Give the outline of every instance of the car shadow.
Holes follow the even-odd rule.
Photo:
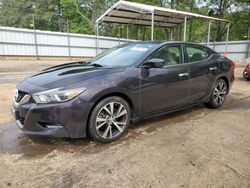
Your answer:
[[[133,124],[131,128],[132,130],[136,130],[137,134],[141,132],[135,129],[141,129],[141,130],[147,133],[151,133],[162,127],[170,125],[188,120],[196,115],[200,114],[208,110],[204,105],[197,105],[190,108],[188,108],[174,112],[173,112],[158,116],[149,118],[144,120],[139,123],[135,124]]]

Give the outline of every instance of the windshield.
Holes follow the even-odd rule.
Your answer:
[[[149,51],[152,47],[157,45],[157,43],[131,43],[125,45],[117,46],[103,52],[90,60],[90,64],[97,65],[105,67],[112,67],[129,66],[136,62],[140,58]]]

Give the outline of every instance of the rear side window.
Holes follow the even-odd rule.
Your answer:
[[[188,63],[202,61],[208,59],[210,55],[209,51],[205,48],[201,47],[190,46],[186,46],[186,50],[187,54]]]

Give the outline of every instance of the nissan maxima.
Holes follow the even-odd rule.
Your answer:
[[[207,47],[195,43],[175,42],[151,42],[137,42],[124,44],[110,49],[99,54],[88,62],[78,62],[59,65],[41,71],[27,78],[18,84],[13,99],[12,111],[17,124],[24,134],[55,137],[68,137],[72,138],[89,137],[98,142],[107,143],[119,139],[126,131],[130,124],[151,117],[183,109],[202,103],[213,109],[220,107],[224,102],[234,80],[234,63],[230,60]]]

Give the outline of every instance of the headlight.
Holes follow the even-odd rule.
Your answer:
[[[53,89],[45,91],[44,92],[34,93],[32,96],[36,103],[43,103],[41,104],[50,103],[56,103],[65,102],[70,100],[77,96],[86,90],[86,88],[80,88],[76,89],[64,90],[61,88],[55,88],[57,89]]]

